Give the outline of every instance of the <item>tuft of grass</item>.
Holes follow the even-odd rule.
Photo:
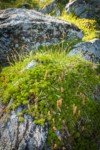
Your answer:
[[[67,12],[63,11],[61,16],[59,16],[59,18],[64,20],[67,21],[68,21],[76,25],[77,26],[84,32],[85,36],[83,37],[83,41],[87,41],[93,39],[94,38],[98,38],[98,35],[95,33],[99,31],[96,29],[97,20],[96,22],[96,20],[84,19],[85,18],[82,19],[77,17],[72,14],[70,15],[69,15],[65,13]]]
[[[16,62],[15,65],[3,68],[0,74],[0,86],[1,84],[0,93],[1,101],[7,105],[12,98],[11,109],[14,109],[19,106],[25,106],[23,111],[19,115],[19,121],[24,121],[23,114],[29,114],[35,117],[34,123],[44,125],[47,121],[49,125],[48,144],[54,149],[67,147],[68,143],[74,150],[81,149],[81,150],[88,149],[92,150],[97,149],[97,143],[99,139],[100,131],[100,103],[93,99],[93,93],[96,85],[100,85],[100,76],[97,69],[99,65],[95,65],[89,62],[87,62],[78,57],[69,57],[66,55],[66,51],[57,48],[50,50],[45,50],[42,52],[37,51],[35,54],[32,54],[28,57],[19,62]],[[28,70],[22,70],[31,60],[35,60],[37,63],[35,67]]]

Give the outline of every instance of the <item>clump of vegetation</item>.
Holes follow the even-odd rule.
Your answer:
[[[63,11],[61,16],[59,18],[63,19],[64,20],[68,21],[76,25],[77,26],[84,32],[85,36],[83,37],[83,41],[88,41],[94,38],[98,38],[98,35],[95,33],[98,32],[98,28],[97,30],[96,27],[97,21],[95,20],[78,18],[79,17],[74,16],[74,14],[69,15],[65,13],[67,12]]]
[[[21,122],[25,121],[24,120],[24,117],[19,117],[18,121]]]
[[[68,57],[65,52],[58,52],[55,50],[50,51],[45,51],[41,53],[39,52],[33,55],[33,54],[28,58],[16,63],[16,64],[9,67],[5,67],[0,74],[0,86],[1,84],[0,93],[1,101],[7,105],[12,98],[11,109],[15,110],[14,109],[19,106],[23,106],[24,110],[22,113],[18,114],[19,118],[19,122],[24,121],[23,114],[29,114],[35,117],[34,123],[44,125],[47,121],[49,125],[48,144],[53,148],[51,149],[56,149],[60,147],[62,149],[68,149],[69,144],[75,150],[79,149],[83,150],[86,149],[86,150],[90,149],[92,150],[97,149],[97,143],[100,137],[100,103],[93,99],[93,92],[96,85],[100,84],[100,77],[98,71],[98,66],[92,64],[81,59],[77,57]],[[35,67],[27,70],[23,69],[31,60],[35,60],[37,63]]]

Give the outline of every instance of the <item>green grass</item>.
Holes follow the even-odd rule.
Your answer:
[[[97,66],[85,61],[78,57],[69,57],[65,54],[67,52],[57,48],[49,50],[45,49],[42,53],[38,51],[34,54],[31,53],[29,57],[8,67],[3,68],[0,74],[0,83],[1,87],[0,92],[1,101],[6,105],[7,105],[12,97],[12,101],[10,110],[14,110],[17,106],[23,106],[23,112],[20,114],[18,114],[19,118],[19,122],[23,121],[23,114],[29,114],[35,117],[34,123],[44,125],[45,122],[48,122],[49,126],[48,143],[53,149],[57,149],[60,145],[61,148],[65,147],[69,143],[75,150],[79,149],[83,150],[87,150],[91,149],[92,150],[97,149],[96,141],[98,143],[100,132],[99,134],[100,124],[100,103],[93,99],[93,92],[96,85],[100,84],[100,77],[97,68],[99,65]],[[35,60],[37,63],[35,67],[28,70],[22,70],[31,60]],[[60,137],[60,134],[63,134],[65,139]],[[57,134],[59,130],[61,133]],[[66,144],[66,139],[68,140]]]
[[[77,17],[72,14],[70,15],[69,15],[65,13],[67,12],[63,11],[61,16],[59,16],[59,18],[70,22],[76,25],[77,26],[84,32],[85,36],[83,37],[83,41],[88,41],[94,38],[98,38],[98,35],[97,37],[96,32],[98,32],[98,31],[95,26],[96,26],[97,22],[96,20],[84,19],[85,18],[82,19]]]

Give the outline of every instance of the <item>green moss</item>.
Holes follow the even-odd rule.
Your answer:
[[[20,111],[17,115],[18,117],[19,115],[19,117],[23,115],[22,111],[21,113]]]
[[[21,122],[25,121],[24,120],[24,118],[23,117],[19,117],[18,121]]]
[[[36,124],[40,124],[39,125],[43,126],[45,122],[45,119],[40,118],[42,119],[38,120],[34,120],[35,125]]]
[[[0,86],[1,84],[0,92],[0,96],[2,101],[6,104],[8,104],[11,98],[13,99],[12,104],[12,109],[14,109],[18,106],[23,105],[21,106],[26,106],[21,114],[18,114],[19,118],[19,121],[24,121],[23,116],[24,112],[25,113],[29,114],[35,117],[34,123],[42,125],[46,122],[48,122],[49,126],[48,144],[53,147],[66,146],[65,140],[68,139],[68,143],[71,144],[74,149],[82,149],[80,150],[97,148],[96,141],[95,143],[94,136],[97,142],[100,134],[100,108],[100,102],[93,100],[93,93],[95,86],[100,84],[100,77],[98,71],[99,65],[94,65],[91,63],[84,61],[77,57],[68,57],[65,51],[59,50],[55,45],[55,49],[57,48],[58,52],[54,49],[47,51],[47,49],[43,52],[38,52],[33,55],[33,54],[28,58],[20,62],[16,62],[16,64],[9,67],[5,67],[0,74]],[[22,70],[33,58],[37,63],[36,67],[32,68],[28,70]],[[66,133],[66,139],[61,138],[55,133],[59,130],[61,134]]]

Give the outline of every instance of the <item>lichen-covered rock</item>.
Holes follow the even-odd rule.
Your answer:
[[[100,85],[96,85],[96,86],[93,92],[93,99],[98,100],[96,101],[100,101]]]
[[[36,63],[33,59],[24,69],[30,69],[34,67],[35,67]]]
[[[28,115],[24,115],[23,121],[21,122],[19,122],[19,118],[18,114],[22,112],[22,108],[20,107],[19,107],[14,111],[12,111],[9,118],[8,118],[5,123],[4,120],[6,114],[3,114],[3,117],[0,118],[0,150],[42,150],[45,144],[47,136],[48,131],[47,126],[48,125],[42,126],[34,124],[33,119],[32,117]]]
[[[41,12],[44,14],[50,14],[50,12],[52,16],[60,16],[61,15],[62,9],[65,5],[65,4],[69,2],[69,0],[53,0],[52,2],[46,5],[46,6],[39,10]]]
[[[100,39],[94,39],[88,42],[81,42],[75,45],[72,50],[71,50],[69,54],[70,56],[75,55],[81,55],[85,60],[95,63],[100,63]]]
[[[55,8],[56,10],[57,5],[56,0],[53,0],[53,1],[40,10],[40,12],[44,13],[42,14],[47,14],[51,13]]]
[[[96,19],[100,20],[100,0],[73,0],[75,1],[71,1],[71,2],[67,4],[65,8],[67,13],[69,14],[72,13],[77,16],[81,18],[85,18]]]
[[[8,10],[4,10],[0,11],[0,60],[1,62],[6,60],[7,56],[10,52],[11,55],[12,50],[15,50],[22,49],[24,52],[28,50],[32,50],[35,49],[41,45],[50,45],[52,44],[61,42],[62,40],[80,38],[78,39],[82,39],[83,35],[83,34],[79,29],[79,28],[72,24],[65,21],[61,20],[51,17],[46,16],[34,10],[20,9],[6,9]]]

